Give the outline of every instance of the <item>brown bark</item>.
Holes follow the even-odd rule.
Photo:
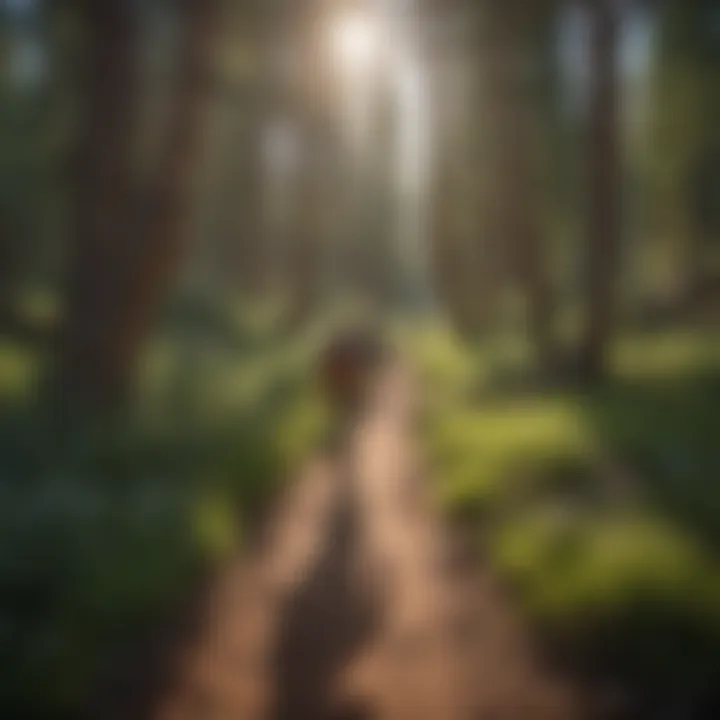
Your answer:
[[[264,115],[256,93],[245,93],[243,106],[239,109],[245,116],[245,123],[239,127],[236,119],[233,130],[236,138],[228,150],[231,155],[229,167],[219,192],[223,194],[223,204],[220,218],[222,223],[221,232],[224,244],[225,271],[238,286],[244,297],[251,298],[261,297],[266,288],[267,272],[263,243],[263,208],[262,125]],[[219,268],[218,271],[222,277],[223,268]]]
[[[289,274],[290,294],[289,323],[295,327],[308,319],[316,308],[322,294],[323,266],[327,259],[324,254],[322,245],[326,237],[323,226],[323,216],[328,212],[327,179],[324,174],[323,151],[322,142],[313,128],[306,129],[303,136],[304,152],[296,190],[293,215],[294,225],[291,241]]]
[[[16,264],[16,242],[5,218],[0,218],[0,332],[2,332],[7,319],[13,314],[14,309],[13,305],[15,286]]]
[[[216,276],[239,288],[241,295],[250,300],[266,298],[270,287],[270,274],[267,240],[267,216],[264,201],[265,182],[264,151],[265,131],[273,109],[280,105],[281,95],[275,57],[284,39],[281,33],[284,14],[273,3],[234,3],[231,14],[233,37],[253,59],[252,67],[240,73],[230,73],[224,84],[224,99],[229,106],[225,112],[230,120],[227,124],[220,181],[213,193],[218,199],[216,206],[215,227],[221,243],[216,257],[217,265],[213,270]]]
[[[545,251],[547,240],[542,228],[538,147],[538,120],[534,112],[531,75],[534,23],[537,18],[530,13],[524,0],[502,3],[486,3],[489,34],[487,39],[489,87],[492,104],[496,148],[496,171],[497,202],[493,212],[498,214],[493,225],[498,236],[494,239],[505,247],[507,272],[522,285],[527,311],[527,328],[540,370],[548,370],[554,360],[554,345],[552,327],[553,304]]]
[[[476,339],[483,328],[487,308],[477,302],[480,294],[471,281],[471,275],[478,284],[485,280],[479,270],[470,266],[460,238],[461,232],[457,226],[457,199],[459,188],[448,165],[447,151],[444,151],[435,164],[435,185],[431,194],[432,209],[431,242],[431,265],[435,286],[442,304],[446,308],[451,325],[460,336],[468,340]]]
[[[474,137],[476,133],[482,134],[485,117],[480,115],[465,94],[479,78],[483,64],[480,60],[484,47],[473,33],[455,25],[452,33],[442,36],[428,48],[432,72],[434,127],[432,168],[432,186],[429,193],[430,213],[430,265],[438,298],[456,332],[467,340],[474,340],[487,328],[493,308],[493,300],[496,289],[496,253],[480,230],[479,221],[484,207],[479,194],[480,162],[475,156]],[[448,17],[464,12],[477,29],[480,5],[469,6],[468,0],[456,0],[447,9]],[[445,23],[444,11],[432,22]]]
[[[141,349],[178,267],[184,248],[196,166],[203,138],[205,112],[212,83],[209,68],[210,55],[217,27],[218,4],[216,0],[185,0],[185,37],[170,116],[170,126],[164,156],[158,171],[156,185],[150,189],[146,203],[140,209],[139,233],[128,239],[130,247],[124,265],[125,273],[116,330],[113,336],[113,353],[124,376],[120,378],[122,391],[126,389]]]
[[[117,383],[115,363],[111,356],[109,339],[113,329],[112,312],[116,305],[121,281],[119,269],[127,230],[127,211],[133,184],[134,131],[137,108],[136,65],[137,19],[129,4],[123,0],[80,0],[79,5],[85,26],[86,45],[83,60],[84,121],[79,130],[74,200],[75,230],[70,242],[67,287],[66,319],[61,342],[61,388],[67,402],[81,405],[108,402]]]
[[[144,342],[181,257],[187,210],[191,200],[193,173],[202,135],[204,102],[208,89],[207,61],[218,7],[214,0],[185,0],[183,5],[186,34],[172,102],[166,147],[155,179],[145,188],[139,188],[133,166],[137,124],[137,47],[136,18],[126,0],[109,0],[101,3],[85,0],[84,9],[90,44],[85,62],[89,70],[85,126],[81,138],[81,153],[76,203],[77,227],[71,261],[66,328],[64,335],[61,377],[64,400],[76,406],[113,409],[127,394]]]
[[[607,357],[612,337],[615,309],[615,283],[620,217],[618,180],[620,156],[620,137],[618,107],[618,84],[617,51],[619,17],[616,0],[598,0],[589,4],[592,24],[591,51],[592,72],[589,144],[589,245],[587,273],[586,325],[580,348],[579,368],[582,378],[589,381],[600,379],[606,370]]]

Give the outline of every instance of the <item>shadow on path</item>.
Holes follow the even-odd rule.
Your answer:
[[[350,484],[344,484],[338,488],[319,556],[312,570],[282,607],[277,648],[275,657],[277,705],[274,717],[280,720],[355,720],[374,717],[373,709],[338,692],[337,685],[349,663],[375,635],[378,622],[378,608],[372,598],[357,581],[357,567],[360,527],[357,502]]]

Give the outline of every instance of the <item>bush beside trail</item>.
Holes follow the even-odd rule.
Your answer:
[[[621,688],[645,713],[666,706],[678,707],[685,717],[709,717],[718,700],[716,679],[720,661],[720,564],[717,559],[717,471],[720,466],[717,438],[718,368],[713,341],[705,336],[629,338],[619,345],[614,381],[591,392],[544,390],[533,392],[483,394],[477,390],[488,383],[481,352],[465,351],[438,328],[416,337],[415,354],[430,395],[424,426],[435,469],[438,500],[449,513],[474,527],[494,566],[553,657]],[[628,495],[617,493],[621,467],[636,485]]]

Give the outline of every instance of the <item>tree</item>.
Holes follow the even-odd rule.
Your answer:
[[[481,35],[483,4],[458,0],[449,7],[429,4],[426,24],[435,31],[428,38],[434,114],[433,125],[430,207],[431,234],[430,238],[431,266],[438,296],[456,330],[467,339],[475,339],[488,328],[494,311],[499,282],[500,243],[487,217],[492,214],[494,183],[494,160],[487,148],[494,147],[489,107],[482,81],[486,46]]]
[[[497,148],[493,165],[496,187],[494,209],[496,219],[493,226],[497,235],[495,242],[505,245],[508,270],[518,281],[525,297],[527,328],[541,373],[552,366],[555,354],[553,338],[551,289],[548,275],[547,256],[548,244],[542,223],[543,195],[540,189],[540,158],[541,120],[535,97],[539,31],[552,7],[551,3],[528,3],[524,0],[516,0],[507,3],[485,2],[486,35],[484,41],[486,71],[493,137]]]
[[[63,226],[61,220],[64,191],[55,181],[57,168],[63,158],[66,148],[65,118],[72,102],[63,71],[68,62],[62,50],[67,12],[59,1],[50,8],[38,3],[8,4],[0,9],[0,154],[3,163],[0,172],[0,333],[13,335],[20,339],[44,341],[52,336],[54,325],[51,317],[33,317],[23,300],[23,285],[30,281],[53,281],[56,276],[56,250]]]
[[[588,242],[585,325],[579,351],[579,372],[584,380],[593,381],[601,378],[604,373],[614,324],[616,267],[619,247],[620,206],[619,199],[620,139],[618,104],[618,60],[617,55],[619,16],[618,0],[596,0],[588,4],[591,26],[590,54],[591,58],[591,85],[590,89],[588,167]]]
[[[187,211],[192,197],[193,173],[203,133],[203,116],[210,84],[209,53],[214,41],[219,5],[213,0],[182,0],[181,7],[184,33],[178,70],[172,94],[165,146],[159,164],[150,178],[141,184],[136,164],[136,144],[139,121],[138,64],[138,17],[131,4],[121,0],[82,0],[80,7],[88,43],[84,60],[86,108],[80,136],[75,206],[75,236],[70,259],[66,321],[61,352],[61,387],[65,401],[77,405],[112,409],[129,391],[142,347],[181,256]]]
[[[225,29],[219,87],[213,102],[214,130],[211,134],[212,146],[209,150],[208,175],[203,191],[204,231],[208,235],[198,253],[198,264],[203,265],[215,283],[219,282],[248,299],[263,298],[267,293],[269,282],[269,261],[266,208],[264,193],[267,189],[267,155],[265,151],[266,130],[281,99],[282,91],[274,62],[282,45],[283,10],[274,4],[251,2],[233,4],[230,8]]]
[[[115,329],[115,314],[122,280],[121,261],[128,235],[127,216],[133,189],[134,127],[137,121],[136,50],[138,39],[137,19],[129,4],[119,0],[83,0],[78,3],[85,41],[82,66],[83,117],[79,131],[74,183],[75,196],[72,201],[74,218],[69,250],[66,309],[61,351],[61,388],[67,401],[107,405],[117,394],[121,383],[116,360],[112,355],[110,337]]]
[[[656,205],[664,210],[658,219],[661,231],[670,236],[670,249],[678,258],[680,300],[692,302],[703,284],[708,272],[708,231],[712,232],[711,205],[720,203],[717,193],[718,155],[720,148],[720,43],[718,39],[718,5],[712,0],[666,0],[659,8],[653,91],[653,122],[650,142],[649,169],[655,192]]]

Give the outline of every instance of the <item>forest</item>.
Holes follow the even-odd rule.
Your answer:
[[[341,720],[346,719],[707,720],[720,716],[720,9],[718,0],[0,0],[0,717],[15,720]]]

